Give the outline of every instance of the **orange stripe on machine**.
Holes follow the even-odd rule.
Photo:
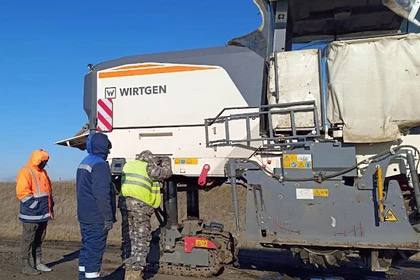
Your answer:
[[[121,71],[99,72],[99,79],[108,78],[120,77],[133,76],[147,75],[160,74],[169,73],[184,72],[217,69],[216,67],[202,66],[167,66],[163,67],[153,68],[135,69],[132,69]]]

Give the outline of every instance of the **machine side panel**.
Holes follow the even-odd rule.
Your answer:
[[[230,47],[224,47],[167,53],[150,55],[126,57],[96,65],[92,71],[87,75],[85,79],[91,86],[85,85],[85,110],[88,115],[91,130],[95,128],[96,118],[96,102],[91,102],[98,99],[101,93],[97,93],[96,86],[98,72],[120,66],[150,62],[181,64],[202,65],[217,66],[223,68],[243,98],[248,106],[259,106],[262,89],[263,77],[264,59],[247,48],[228,46]],[[220,102],[220,108],[225,107],[222,100],[215,100],[213,102]]]
[[[226,161],[226,158],[240,158],[252,156],[253,151],[236,147],[230,147],[206,148],[205,141],[205,130],[201,125],[194,127],[176,127],[154,128],[128,129],[118,129],[108,133],[109,139],[114,145],[108,158],[111,162],[113,158],[125,158],[127,161],[135,159],[135,155],[144,150],[149,150],[156,154],[162,154],[170,156],[172,160],[172,170],[175,175],[181,175],[197,177],[199,176],[205,163],[210,166],[209,176],[223,177],[225,174],[224,170]]]
[[[327,181],[321,184],[313,182],[281,183],[259,171],[249,171],[244,174],[249,185],[261,186],[262,194],[261,199],[252,187],[248,189],[248,205],[246,221],[246,238],[260,243],[273,243],[281,245],[320,246],[363,248],[419,249],[418,236],[408,221],[400,188],[396,181],[390,181],[385,201],[386,213],[389,209],[396,218],[383,222],[378,222],[375,212],[374,194],[372,190],[360,190],[353,186],[347,186],[339,182]],[[259,198],[255,204],[255,197]]]
[[[148,62],[124,67],[120,67],[98,72],[98,81],[97,86],[98,98],[111,98],[113,102],[113,129],[119,129],[139,127],[151,127],[174,126],[202,125],[205,118],[217,115],[224,107],[246,106],[248,105],[241,94],[224,69],[220,67],[206,65],[176,64]]]

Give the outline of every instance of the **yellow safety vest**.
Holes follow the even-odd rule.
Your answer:
[[[149,177],[147,173],[147,162],[143,161],[136,160],[134,161],[130,161],[125,164],[123,170],[122,181],[121,194],[126,197],[131,197],[137,199],[154,208],[158,208],[160,205],[162,200],[160,190],[160,186],[158,182],[153,182]]]

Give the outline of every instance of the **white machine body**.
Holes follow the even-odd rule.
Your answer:
[[[227,159],[234,157],[249,157],[253,151],[236,147],[207,148],[204,125],[204,119],[215,116],[226,107],[249,106],[225,70],[221,67],[204,65],[170,64],[148,62],[139,64],[121,66],[97,72],[97,101],[107,99],[112,101],[112,129],[103,129],[108,135],[113,145],[109,158],[125,158],[132,161],[138,153],[144,150],[149,150],[156,154],[169,155],[173,160],[173,174],[192,176],[198,176],[202,170],[204,163],[210,165],[209,176],[224,176],[224,166]],[[253,131],[257,132],[259,123],[254,123]],[[236,133],[244,133],[239,126]],[[98,112],[102,111],[98,103]],[[235,125],[231,127],[235,132]],[[214,134],[218,133],[214,127]]]

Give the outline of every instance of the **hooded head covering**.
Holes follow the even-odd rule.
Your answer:
[[[49,155],[47,151],[40,149],[39,150],[35,150],[32,152],[28,162],[28,166],[35,168],[38,168],[38,166],[41,162],[50,160],[49,159]]]
[[[87,151],[89,154],[98,156],[104,159],[104,161],[107,157],[112,146],[111,143],[106,135],[102,133],[91,133],[88,138],[87,145]]]

